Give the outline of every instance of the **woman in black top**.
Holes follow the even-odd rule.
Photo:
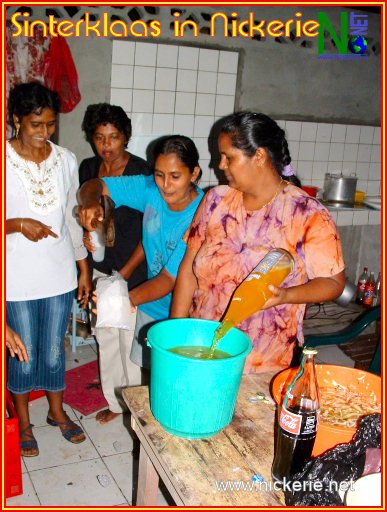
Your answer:
[[[82,161],[79,170],[80,186],[89,179],[109,176],[151,175],[151,169],[147,162],[141,158],[128,152],[126,148],[132,133],[131,122],[122,108],[105,103],[88,105],[82,124],[82,129],[96,156]],[[97,329],[96,335],[99,346],[100,374],[103,393],[108,403],[109,408],[98,413],[96,419],[101,423],[105,423],[113,419],[125,410],[125,404],[117,391],[124,386],[141,384],[141,375],[139,367],[130,361],[129,355],[131,350],[133,332],[128,330],[110,329]],[[113,247],[106,247],[104,260],[98,264],[90,258],[95,278],[104,274],[110,275],[113,270],[119,271],[127,281],[129,290],[137,286],[147,278],[147,273],[145,260],[135,269],[125,267],[126,262],[131,256],[141,240],[142,228],[142,213],[125,206],[114,209],[114,224],[115,238]],[[138,250],[139,258],[143,256],[142,250]],[[86,239],[90,236],[85,234]]]

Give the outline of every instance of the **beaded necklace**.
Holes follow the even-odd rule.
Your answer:
[[[41,176],[37,177],[35,176],[33,171],[28,164],[28,160],[22,157],[20,153],[21,153],[21,147],[20,139],[18,139],[19,145],[19,151],[20,151],[19,155],[23,161],[27,169],[30,179],[30,183],[34,185],[35,190],[34,191],[37,195],[44,196],[45,194],[45,182],[47,170],[47,144],[45,144],[44,153],[44,161],[43,159],[44,165],[43,172],[41,172],[40,165],[42,163],[35,163]]]

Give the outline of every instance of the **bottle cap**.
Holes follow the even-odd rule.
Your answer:
[[[303,350],[303,354],[308,355],[316,355],[318,352],[316,348],[310,347],[304,347]]]

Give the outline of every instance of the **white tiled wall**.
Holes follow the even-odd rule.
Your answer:
[[[381,160],[380,127],[304,122],[278,120],[278,124],[285,130],[293,166],[303,185],[312,185],[322,189],[326,172],[341,172],[345,175],[356,174],[358,178],[357,189],[363,191],[369,196],[381,195]],[[375,225],[381,223],[380,211],[330,211],[338,226],[351,225]]]
[[[341,172],[345,175],[356,174],[358,178],[357,189],[363,191],[368,195],[380,195],[381,160],[380,127],[289,121],[277,121],[285,130],[292,159],[292,164],[303,184],[323,187],[325,172]]]
[[[350,211],[346,211],[340,210],[339,211],[331,210],[330,212],[333,219],[338,226],[345,226],[354,225],[358,226],[369,225],[381,225],[381,211],[371,210]]]
[[[210,130],[217,119],[234,111],[235,93],[239,52],[213,50],[193,47],[146,43],[141,43],[115,40],[113,44],[111,86],[111,103],[122,106],[132,120],[133,134],[129,147],[130,151],[139,156],[146,157],[146,148],[150,142],[161,135],[180,134],[192,137],[198,148],[203,175],[200,183],[202,187],[218,183],[213,170],[209,168],[210,154],[208,148],[208,138]]]
[[[135,154],[146,158],[146,147],[158,136],[170,134],[180,134],[192,137],[198,148],[203,175],[200,183],[202,187],[219,184],[214,172],[209,168],[210,156],[208,148],[208,138],[211,128],[217,119],[234,111],[235,95],[239,53],[235,52],[163,44],[143,43],[114,40],[113,44],[111,86],[111,103],[122,106],[132,120],[133,135],[128,148]],[[380,127],[277,120],[285,130],[294,169],[304,185],[323,186],[325,172],[355,173],[358,177],[357,188],[369,195],[380,195],[381,160]],[[357,225],[380,224],[380,211],[335,211],[331,212],[338,225]]]

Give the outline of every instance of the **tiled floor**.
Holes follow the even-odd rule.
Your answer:
[[[23,483],[23,494],[6,500],[9,507],[19,506],[127,506],[132,504],[133,448],[133,440],[126,426],[130,422],[127,414],[105,425],[101,425],[95,421],[96,412],[88,416],[83,416],[77,411],[66,405],[65,408],[71,418],[82,426],[87,436],[87,441],[77,445],[66,441],[61,435],[58,428],[47,425],[46,420],[48,407],[46,397],[30,402],[31,423],[35,425],[34,432],[40,451],[39,457],[22,459]],[[66,350],[67,370],[94,360],[97,356],[95,345],[77,347],[76,353],[72,353],[69,346]],[[166,499],[160,490],[158,500],[159,505],[169,505]]]
[[[95,421],[96,412],[89,416],[84,416],[66,405],[69,417],[81,424],[87,435],[87,440],[79,445],[69,443],[60,434],[59,429],[47,425],[45,421],[48,408],[46,398],[31,401],[31,422],[35,425],[34,432],[39,445],[40,455],[34,458],[23,458],[23,494],[7,500],[7,506],[109,506],[132,505],[133,457],[133,440],[126,426],[130,422],[127,414],[105,425],[101,425]],[[339,317],[341,328],[359,312],[353,311],[352,315],[340,318],[343,311],[348,313],[348,308],[342,309],[333,305],[333,309],[326,310],[327,315],[321,313],[312,307],[309,314],[313,318],[305,322],[305,332],[326,332],[337,330]],[[71,369],[96,359],[96,345],[79,346],[74,354],[68,346],[66,351],[67,369]],[[337,347],[325,347],[319,354],[320,362],[353,366],[354,362]],[[165,497],[160,490],[158,498],[158,505],[173,504],[170,497]]]

